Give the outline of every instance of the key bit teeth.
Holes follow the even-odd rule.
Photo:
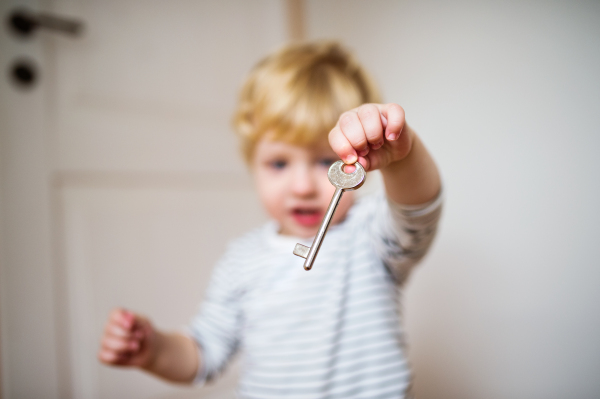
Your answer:
[[[293,254],[295,255],[306,259],[310,249],[310,247],[308,247],[299,243],[297,243],[294,249]]]

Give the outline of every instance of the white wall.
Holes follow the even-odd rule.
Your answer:
[[[416,373],[416,389],[418,398],[512,398],[590,398],[600,396],[600,246],[598,240],[600,181],[600,160],[596,154],[600,144],[600,3],[533,1],[510,2],[308,1],[308,38],[338,38],[352,48],[381,85],[386,99],[403,105],[409,122],[421,135],[439,163],[445,182],[446,204],[442,227],[433,251],[414,275],[406,290],[405,309],[411,357]]]

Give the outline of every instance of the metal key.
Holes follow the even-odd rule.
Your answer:
[[[355,190],[361,187],[365,181],[366,173],[361,164],[357,162],[354,164],[355,168],[354,172],[348,174],[342,170],[345,165],[343,161],[340,160],[331,165],[328,171],[328,177],[331,183],[336,189],[323,220],[312,244],[310,248],[297,242],[293,253],[298,256],[306,259],[304,267],[307,271],[311,269],[326,233],[333,215],[336,209],[344,191],[350,191]]]

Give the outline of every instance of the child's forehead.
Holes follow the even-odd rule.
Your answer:
[[[314,155],[327,154],[334,153],[327,140],[320,140],[316,142],[307,144],[299,144],[279,139],[273,139],[268,137],[264,137],[259,142],[256,148],[256,156],[275,154],[291,154]]]

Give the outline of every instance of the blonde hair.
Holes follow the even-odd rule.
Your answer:
[[[325,139],[328,133],[335,125],[341,114],[364,103],[381,102],[378,91],[367,74],[350,53],[336,42],[318,42],[316,43],[293,44],[285,47],[260,61],[252,70],[241,90],[238,105],[234,117],[234,127],[241,140],[242,153],[247,162],[251,161],[256,143],[267,134],[274,140],[280,140],[297,145],[308,145],[315,144]]]

